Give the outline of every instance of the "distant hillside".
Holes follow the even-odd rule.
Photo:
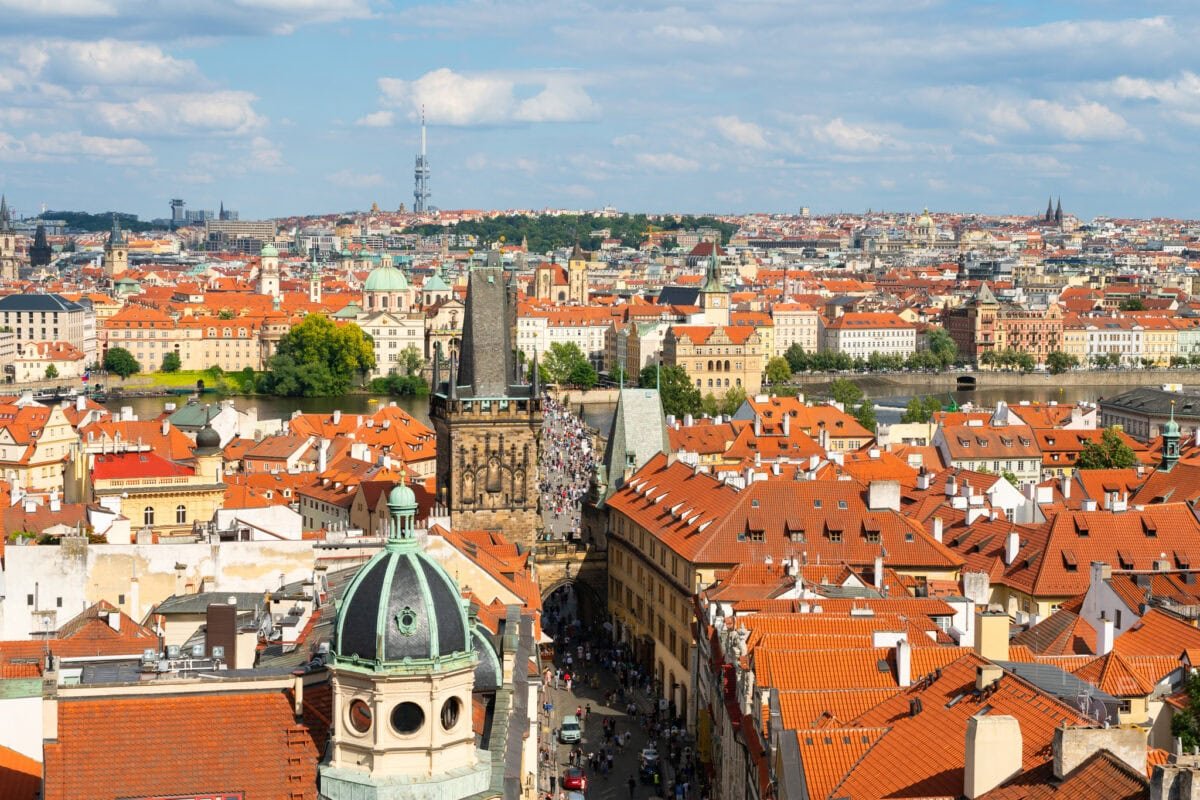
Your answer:
[[[711,217],[675,216],[651,217],[641,214],[606,217],[585,214],[575,215],[504,216],[476,221],[466,221],[447,227],[436,225],[415,226],[411,230],[428,236],[445,232],[476,236],[483,242],[493,242],[503,235],[507,243],[518,244],[527,237],[530,252],[539,253],[554,249],[571,246],[578,239],[583,249],[594,250],[599,248],[600,240],[589,236],[594,231],[607,229],[626,246],[637,247],[645,238],[651,225],[658,231],[679,231],[705,227],[720,229],[723,243],[737,230],[737,226],[719,221]]]
[[[105,212],[98,214],[75,211],[47,211],[40,215],[38,219],[65,220],[69,229],[73,231],[88,232],[99,232],[111,230],[112,225],[113,212]],[[153,226],[149,223],[139,221],[137,215],[119,212],[114,212],[120,221],[122,229],[134,232],[143,232],[151,230]]]

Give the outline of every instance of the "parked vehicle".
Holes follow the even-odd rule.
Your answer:
[[[579,721],[575,715],[568,715],[563,718],[559,733],[559,741],[565,744],[572,744],[580,742],[582,737],[582,730]]]
[[[586,792],[587,786],[587,778],[584,770],[579,767],[569,767],[563,772],[562,785],[564,789]]]

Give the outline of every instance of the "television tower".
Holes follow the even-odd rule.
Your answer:
[[[421,123],[421,145],[419,154],[416,156],[414,174],[414,196],[413,213],[426,213],[430,193],[428,184],[430,172],[426,155],[426,133],[424,109],[422,106]]]

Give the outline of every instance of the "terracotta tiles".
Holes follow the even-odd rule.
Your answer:
[[[0,746],[0,800],[40,800],[42,784],[42,764],[9,748]]]
[[[1054,778],[1053,763],[1044,764],[1020,775],[1000,787],[982,795],[979,800],[1076,800],[1080,798],[1103,798],[1107,800],[1144,800],[1150,793],[1148,781],[1122,761],[1103,749],[1086,760],[1059,781]]]

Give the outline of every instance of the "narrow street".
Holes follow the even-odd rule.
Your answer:
[[[548,632],[558,642],[554,668],[547,670],[550,677],[543,696],[553,705],[549,712],[543,707],[543,752],[549,754],[551,761],[544,764],[540,789],[543,795],[559,799],[563,792],[562,775],[572,765],[571,752],[577,748],[582,754],[587,781],[586,796],[589,800],[645,800],[658,797],[686,797],[667,793],[677,779],[674,763],[686,764],[691,751],[678,735],[672,740],[668,726],[653,741],[648,732],[655,705],[644,685],[622,691],[619,677],[625,665],[619,651],[609,651],[610,662],[604,661],[608,638],[604,629],[597,627],[593,633],[571,624],[577,608],[574,592],[567,586],[547,599]],[[578,709],[583,711],[581,743],[564,745],[556,734],[565,716],[576,715]],[[642,779],[640,754],[653,744],[662,767],[658,782]],[[611,752],[613,756],[613,769],[593,768],[588,755]],[[703,795],[693,783],[686,800],[698,800]],[[572,675],[570,690],[562,676],[555,688],[555,671],[561,676]],[[610,738],[605,739],[605,721],[612,725]],[[628,735],[624,745],[617,745],[614,737]],[[631,777],[636,782],[631,794],[629,784]],[[593,660],[586,659],[590,648]],[[555,776],[553,790],[549,778]]]

